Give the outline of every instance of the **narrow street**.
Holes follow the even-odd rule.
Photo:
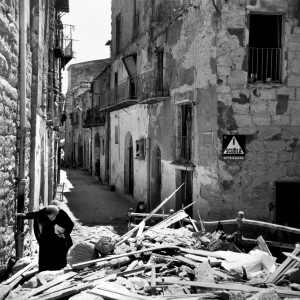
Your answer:
[[[63,197],[61,199],[61,194],[57,193],[55,200],[57,200],[60,207],[64,209],[71,217],[75,224],[75,226],[72,234],[73,242],[79,241],[96,239],[98,234],[102,231],[109,231],[121,235],[127,231],[127,213],[129,208],[134,205],[129,200],[114,192],[109,191],[106,186],[100,185],[87,171],[80,169],[67,168],[67,169],[61,171],[61,178],[60,182],[64,185]]]

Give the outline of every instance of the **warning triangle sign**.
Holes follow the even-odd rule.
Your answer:
[[[228,156],[228,154],[243,155],[244,153],[236,138],[236,137],[233,136],[230,142],[226,148],[223,154],[227,154]]]

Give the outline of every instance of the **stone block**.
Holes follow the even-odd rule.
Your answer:
[[[279,88],[277,91],[277,95],[285,95],[289,96],[289,100],[297,98],[296,97],[296,89],[292,87],[284,87],[286,86]]]
[[[217,69],[217,75],[220,76],[229,76],[231,71],[231,68],[228,66],[219,66]]]
[[[289,42],[288,45],[288,50],[300,50],[300,43],[298,42]]]
[[[88,242],[81,242],[74,244],[69,250],[67,256],[67,263],[71,265],[74,264],[86,261],[92,260],[97,258],[97,255],[94,248],[94,245]]]
[[[291,64],[291,72],[294,74],[300,74],[300,61],[294,60]]]
[[[266,289],[257,293],[248,299],[249,300],[279,300],[281,299],[275,290],[276,289],[271,288],[267,288],[269,289]]]
[[[230,92],[230,86],[226,85],[218,85],[217,87],[217,91],[218,93],[229,94]],[[299,90],[299,94],[300,96],[300,92]]]
[[[232,96],[229,94],[218,93],[218,101],[219,101],[223,103],[228,106],[230,106],[232,103]]]
[[[267,114],[268,110],[268,102],[266,101],[260,100],[253,102],[251,100],[250,109],[251,113],[266,114]]]
[[[269,100],[267,101],[268,103],[268,113],[271,115],[276,115],[277,101],[273,100]]]
[[[228,78],[228,84],[231,85],[235,86],[236,85],[243,85],[247,83],[247,72],[240,70],[233,70],[232,69],[231,74]]]
[[[221,55],[223,56],[218,56],[217,59],[217,68],[222,67],[222,66],[225,67],[231,67],[232,63],[230,58],[229,55]]]
[[[248,114],[250,109],[250,107],[249,103],[244,104],[234,103],[232,104],[233,112],[236,114]]]
[[[289,166],[288,164],[287,171],[287,176],[292,177],[299,177],[300,175],[300,164],[290,164]]]
[[[252,117],[250,115],[246,114],[242,115],[234,115],[234,117],[238,127],[251,126],[252,124]]]
[[[292,152],[282,151],[283,152],[279,152],[278,155],[278,161],[283,162],[292,161],[293,159],[293,154]]]
[[[265,100],[272,100],[276,99],[276,89],[262,89],[260,90],[260,94],[259,98]]]
[[[285,150],[286,146],[286,142],[283,140],[274,140],[272,141],[265,141],[265,144],[266,150],[270,151],[274,151],[277,152]]]
[[[292,115],[291,116],[291,125],[294,126],[300,126],[300,118],[299,114],[297,115],[298,114],[294,114]]]
[[[300,74],[298,75],[292,75],[288,76],[287,85],[289,87],[300,87]]]
[[[300,102],[298,101],[288,101],[287,114],[294,115],[298,115],[299,117],[300,113]]]
[[[299,43],[300,45],[300,33],[295,33],[294,31],[293,35],[292,33],[289,40],[289,44],[288,45],[291,43]]]
[[[293,51],[288,51],[288,60],[291,61],[296,61],[300,60],[300,50],[294,51],[296,50],[291,50]]]
[[[300,88],[296,88],[296,100],[299,101],[300,101]]]
[[[286,125],[290,125],[291,123],[291,117],[288,115],[273,115],[275,116],[271,116],[271,124],[274,125],[282,125],[282,126]]]
[[[255,140],[252,141],[252,142],[247,145],[247,149],[251,152],[263,152],[265,150],[265,146],[263,141]]]
[[[253,116],[253,124],[257,125],[258,126],[267,126],[271,124],[271,116],[267,114],[256,114],[254,115]]]
[[[238,129],[238,134],[245,135],[252,135],[256,133],[257,131],[257,127],[253,125],[252,126],[248,126],[240,127]]]

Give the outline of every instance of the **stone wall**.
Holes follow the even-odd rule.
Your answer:
[[[19,106],[18,79],[19,57],[19,14],[18,1],[1,1],[0,6],[0,101],[0,179],[0,244],[0,272],[3,274],[8,259],[8,255],[15,255],[14,227],[15,225],[15,202],[17,190],[18,163],[17,144],[17,128],[19,124]],[[30,90],[31,64],[29,47],[27,47],[28,52],[27,69],[28,78],[26,87],[27,93],[26,97],[27,99],[26,106],[28,110],[27,132],[30,130],[30,111]],[[25,197],[28,198],[29,174],[29,152],[30,140],[27,133],[25,158],[25,174],[26,178]],[[29,243],[25,239],[25,249],[24,254],[28,256],[29,250]],[[25,232],[28,232],[28,226],[25,226]],[[29,11],[29,7],[27,7],[27,12]]]

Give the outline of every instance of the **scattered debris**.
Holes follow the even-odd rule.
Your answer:
[[[62,271],[48,271],[37,273],[37,264],[27,260],[17,263],[23,268],[18,267],[16,273],[0,285],[0,300],[5,299],[23,300],[28,299],[51,300],[69,297],[73,300],[90,299],[175,299],[250,299],[254,300],[271,299],[300,299],[300,285],[290,279],[299,271],[300,259],[300,245],[295,245],[292,253],[282,252],[287,256],[282,264],[278,265],[263,237],[259,236],[256,241],[256,247],[246,254],[237,246],[248,239],[243,239],[243,224],[252,220],[244,220],[244,214],[240,211],[235,221],[237,231],[231,234],[223,232],[223,225],[233,220],[215,222],[217,230],[213,232],[207,232],[204,227],[208,222],[197,222],[189,218],[184,209],[166,216],[154,215],[157,209],[148,215],[143,214],[145,219],[128,232],[116,240],[115,236],[107,234],[100,234],[93,244],[86,241],[75,243],[69,251],[68,256],[68,266]],[[145,230],[145,220],[149,220],[151,216],[158,216],[161,221]],[[297,229],[281,226],[281,230],[297,233]]]

